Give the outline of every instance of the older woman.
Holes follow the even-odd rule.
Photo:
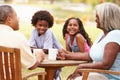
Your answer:
[[[103,31],[98,37],[92,46],[89,54],[78,54],[76,53],[75,55],[71,53],[72,54],[65,54],[66,52],[68,53],[68,51],[63,50],[58,54],[58,58],[61,59],[76,59],[80,60],[93,61],[93,63],[80,64],[74,72],[68,78],[68,80],[73,80],[81,73],[78,73],[78,70],[84,68],[102,69],[107,69],[116,71],[120,71],[120,38],[117,36],[120,36],[120,7],[113,3],[103,3],[96,6],[96,20],[95,20],[97,24],[97,28],[101,29]],[[120,76],[114,75],[101,74],[97,74],[94,76],[98,79],[94,79],[96,80],[120,80]],[[97,77],[98,76],[102,77],[99,79]],[[80,80],[80,78],[79,78],[75,80]],[[89,80],[91,80],[90,77],[89,75]]]

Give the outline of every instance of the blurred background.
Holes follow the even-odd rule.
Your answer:
[[[92,12],[95,5],[105,2],[112,2],[117,4],[120,5],[120,0],[0,0],[0,4],[12,4],[15,8],[17,11],[20,18],[22,18],[26,15],[25,19],[22,20],[26,21],[26,20],[28,21],[31,19],[29,18],[33,15],[33,11],[34,12],[41,9],[46,9],[50,11],[53,15],[55,17],[55,21],[58,21],[58,23],[61,19],[61,21],[67,18],[68,17],[75,16],[85,20],[88,19],[91,21],[94,19],[90,18],[93,16],[91,16],[91,12]],[[78,13],[78,15],[76,15],[73,13]],[[28,13],[29,11],[29,15]],[[23,14],[24,12],[24,16]],[[28,20],[27,19],[28,17]]]
[[[100,2],[109,1],[114,2],[118,4],[119,4],[119,2],[120,0],[0,0],[1,3],[7,2],[8,3],[14,3],[12,2],[17,3],[34,3],[43,2],[47,2],[51,4],[52,4],[56,2],[64,2],[77,3],[82,3],[80,2],[90,4],[90,3],[95,4]]]
[[[41,10],[48,10],[54,17],[54,24],[52,28],[51,29],[55,35],[56,37],[63,46],[65,49],[65,42],[62,35],[62,31],[63,25],[66,19],[70,17],[77,17],[81,19],[84,25],[84,27],[86,31],[89,35],[92,41],[94,42],[94,41],[98,35],[101,31],[100,30],[96,28],[95,18],[95,14],[94,7],[98,4],[105,2],[112,2],[116,4],[120,5],[120,0],[0,0],[0,5],[7,4],[13,6],[13,7],[16,11],[20,20],[20,29],[19,31],[24,34],[27,38],[28,40],[34,27],[31,24],[31,20],[32,16],[36,11]],[[74,67],[63,67],[61,72],[62,80],[66,80],[67,77],[75,70],[76,66],[72,66]],[[38,68],[32,71],[30,70],[23,69],[22,72],[24,74],[34,71],[39,71],[37,70],[44,71],[44,69],[42,68]],[[36,80],[36,77],[32,78],[28,80]]]

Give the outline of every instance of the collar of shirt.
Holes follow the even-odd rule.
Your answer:
[[[4,24],[0,24],[0,31],[3,30],[12,30],[13,32],[13,29],[9,26]]]

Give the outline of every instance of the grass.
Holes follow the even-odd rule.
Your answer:
[[[87,25],[85,24],[87,20],[84,18],[87,18],[85,17],[90,18],[91,14],[91,12],[88,12],[82,13],[74,11],[66,10],[66,11],[61,9],[60,7],[56,5],[52,5],[48,4],[48,5],[46,4],[42,5],[42,4],[40,5],[46,9],[52,10],[53,12],[54,17],[55,15],[55,20],[57,15],[58,20],[62,19],[60,18],[64,19],[69,18],[67,17],[73,16],[82,18],[86,32],[88,33],[92,41],[94,41],[98,35],[101,31],[96,28],[95,25],[91,24],[91,23]],[[56,37],[63,46],[65,49],[65,41],[63,39],[62,34],[62,30],[64,21],[60,22],[55,21],[56,23],[54,25],[51,29]],[[27,38],[28,40],[29,38],[31,33],[33,28],[35,28],[30,24],[32,23],[28,23],[22,22],[20,24],[20,29],[19,31],[24,34]],[[75,70],[76,66],[71,66],[73,67],[63,67],[62,70],[61,74],[62,78],[62,80],[66,80],[67,77]],[[35,71],[44,71],[44,69],[42,68],[38,68],[34,70],[28,70],[24,68],[22,70],[23,75],[24,74],[29,73]],[[33,77],[28,80],[36,80],[36,77]],[[33,6],[37,6],[35,5],[30,5]]]

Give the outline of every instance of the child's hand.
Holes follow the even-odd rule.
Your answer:
[[[57,59],[58,60],[65,60],[65,54],[67,53],[64,53],[63,48],[62,50],[58,50]]]

